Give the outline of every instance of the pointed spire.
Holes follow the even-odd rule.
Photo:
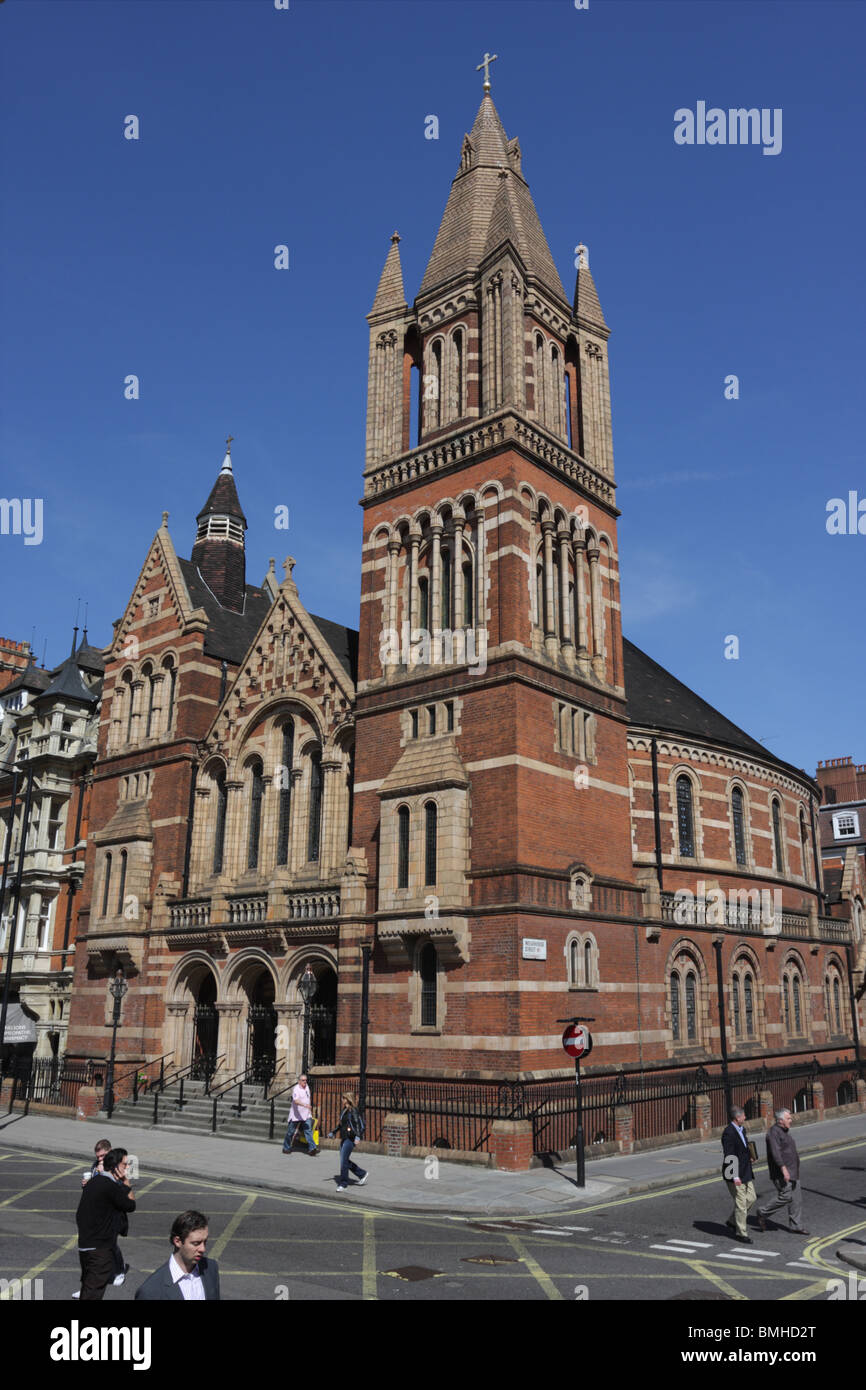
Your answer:
[[[485,92],[470,134],[464,138],[460,169],[455,177],[419,293],[419,299],[437,291],[443,284],[459,276],[475,274],[487,251],[494,249],[491,228],[494,214],[508,225],[507,235],[513,238],[529,275],[534,276],[547,290],[566,305],[568,299],[553,260],[521,168],[520,146],[516,138],[509,141],[491,97]],[[510,185],[503,193],[500,189],[503,183]],[[508,174],[507,180],[499,177],[503,171]]]
[[[581,242],[575,249],[578,259],[574,301],[574,317],[579,323],[603,331],[606,336],[609,330],[605,320],[596,288],[589,266],[588,247]]]
[[[227,451],[220,471],[204,506],[197,516],[197,534],[191,557],[201,576],[223,608],[239,613],[244,610],[246,593],[244,533],[248,526],[239,501],[230,455],[232,436],[227,439]]]
[[[407,309],[399,249],[400,236],[396,230],[391,237],[391,244],[382,273],[372,308],[368,317],[383,314],[403,313]]]
[[[79,629],[77,624],[74,626],[72,644],[70,654],[70,656],[74,656],[76,651],[77,645],[78,633]]]

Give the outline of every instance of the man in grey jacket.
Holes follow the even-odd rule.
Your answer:
[[[761,1231],[767,1230],[767,1219],[769,1215],[785,1207],[789,1208],[789,1229],[799,1234],[808,1235],[802,1224],[802,1191],[799,1179],[800,1162],[796,1144],[790,1133],[792,1115],[788,1108],[774,1111],[775,1123],[767,1133],[767,1157],[769,1174],[777,1189],[777,1196],[765,1205],[758,1207],[756,1214]]]

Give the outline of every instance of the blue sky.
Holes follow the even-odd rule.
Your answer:
[[[43,543],[0,534],[0,636],[46,643],[49,666],[66,655],[79,596],[88,603],[91,641],[108,642],[164,510],[184,556],[231,432],[238,489],[248,518],[248,579],[259,583],[271,555],[294,554],[301,597],[312,611],[357,627],[368,313],[393,229],[399,228],[407,296],[416,294],[482,87],[474,66],[493,51],[492,93],[508,135],[520,137],[524,170],[566,290],[574,288],[574,245],[586,241],[610,337],[624,633],[781,757],[813,773],[818,758],[866,755],[862,600],[866,536],[826,533],[828,499],[866,493],[863,445],[864,356],[863,5],[844,1],[592,0],[583,12],[569,0],[309,0],[276,11],[273,0],[7,0],[0,8],[0,160],[5,198],[1,219],[0,496],[44,499]],[[698,105],[782,109],[782,147],[676,145],[674,112]],[[274,270],[274,245],[290,247],[291,269]],[[290,507],[290,531],[274,531],[274,508]],[[140,140],[122,138],[126,115],[140,117]],[[140,400],[124,400],[124,377],[140,377]],[[439,141],[423,138],[427,115],[439,116]],[[726,636],[739,637],[739,660],[724,659]],[[724,399],[727,375],[739,377],[739,400]]]

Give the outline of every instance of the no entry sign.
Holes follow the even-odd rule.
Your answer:
[[[569,1056],[579,1059],[586,1056],[592,1051],[592,1038],[588,1029],[582,1025],[570,1024],[565,1030],[562,1036],[562,1046]]]

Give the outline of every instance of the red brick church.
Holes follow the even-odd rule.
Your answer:
[[[177,1069],[292,1076],[300,1066],[303,1007],[297,984],[309,964],[318,984],[312,1011],[312,1071],[357,1076],[364,1032],[371,1076],[528,1082],[570,1074],[558,1019],[592,1017],[592,1069],[714,1065],[724,1042],[731,1065],[854,1059],[856,997],[866,964],[860,877],[852,892],[861,913],[827,915],[815,823],[820,789],[810,776],[778,759],[623,637],[608,358],[609,331],[583,247],[571,296],[565,291],[529,191],[520,143],[506,134],[486,85],[416,298],[407,302],[395,233],[371,309],[359,632],[307,612],[289,559],[255,586],[246,581],[244,516],[229,451],[200,514],[190,559],[178,556],[164,514],[107,651],[86,875],[79,917],[69,1054],[105,1056],[110,978],[122,966],[129,985],[119,1035],[119,1073],[161,1057]],[[370,1003],[362,1021],[365,958]]]

